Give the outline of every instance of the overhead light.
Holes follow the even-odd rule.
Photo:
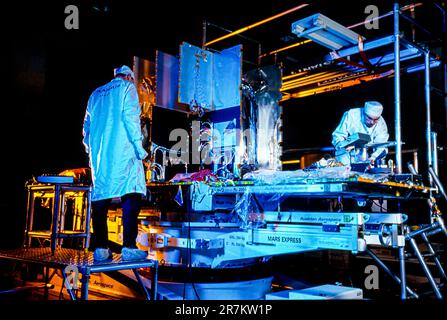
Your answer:
[[[338,50],[344,47],[358,44],[359,34],[356,33],[344,26],[319,13],[292,23],[292,33],[296,34],[299,37],[303,37],[311,40],[332,50]]]

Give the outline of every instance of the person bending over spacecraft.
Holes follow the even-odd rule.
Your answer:
[[[94,237],[96,248],[93,256],[96,261],[102,261],[112,258],[112,253],[108,246],[108,237],[107,218],[108,208],[113,198],[121,198],[123,213],[123,237],[122,260],[138,260],[147,258],[147,252],[140,250],[136,247],[136,239],[138,232],[138,217],[141,206],[142,195],[147,193],[143,160],[149,156],[142,144],[143,137],[140,124],[140,115],[141,111],[136,88],[134,84],[134,75],[131,69],[125,65],[114,70],[114,79],[94,91],[89,98],[83,125],[83,143],[89,156],[89,164],[91,169],[93,186],[92,195],[92,214]]]
[[[382,116],[383,108],[382,103],[375,101],[366,101],[363,108],[353,108],[345,112],[338,126],[332,134],[332,143],[335,148],[335,154],[336,160],[346,165],[350,165],[351,161],[351,153],[355,150],[348,150],[341,146],[343,141],[347,140],[352,135],[358,133],[368,134],[371,138],[371,143],[384,143],[388,141],[389,136],[386,123]],[[388,150],[384,147],[378,147],[370,154],[368,160],[372,163],[386,156]]]

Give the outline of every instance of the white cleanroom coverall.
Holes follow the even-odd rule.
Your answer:
[[[132,82],[117,77],[105,85],[95,90],[90,96],[83,124],[83,143],[89,156],[93,184],[92,201],[115,198],[131,193],[138,193],[146,195],[146,185],[144,168],[141,160],[145,159],[148,154],[141,145],[143,137],[140,124],[140,115],[141,111],[136,88]]]
[[[336,147],[340,144],[339,143],[347,139],[351,135],[358,133],[364,133],[370,135],[371,139],[371,143],[378,143],[387,142],[389,137],[387,126],[385,121],[381,115],[378,122],[371,127],[366,127],[364,119],[365,115],[362,108],[354,108],[345,112],[338,126],[332,134],[332,143],[336,150],[335,151],[336,160],[346,165],[350,165],[350,157],[348,152],[343,148]],[[371,154],[370,159],[375,160],[383,151],[387,152],[387,148],[378,148]]]

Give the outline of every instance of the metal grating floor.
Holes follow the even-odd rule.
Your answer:
[[[7,250],[0,251],[0,258],[28,262],[32,262],[50,265],[60,265],[58,266],[72,265],[81,268],[94,268],[104,266],[112,267],[113,266],[117,267],[121,265],[124,267],[126,265],[131,264],[135,267],[135,264],[141,263],[141,267],[150,267],[153,262],[152,260],[128,261],[122,261],[120,254],[113,254],[113,259],[99,262],[95,262],[93,258],[93,252],[85,252],[84,250],[80,250],[63,248],[59,248],[55,250],[54,255],[51,251],[51,248],[23,248],[25,249]]]

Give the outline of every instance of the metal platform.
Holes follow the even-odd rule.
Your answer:
[[[237,193],[239,194],[248,192],[256,194],[281,194],[293,196],[316,197],[338,197],[340,196],[350,198],[369,198],[373,199],[377,198],[390,199],[407,199],[408,197],[417,198],[428,198],[428,190],[423,187],[403,185],[404,184],[376,183],[361,181],[348,181],[344,182],[317,182],[313,184],[294,184],[272,185],[237,186],[215,187],[210,188],[212,194],[230,194]]]
[[[46,269],[46,283],[48,283],[48,268],[60,269],[64,278],[66,288],[72,300],[77,300],[73,290],[77,288],[77,281],[79,272],[82,276],[80,280],[82,284],[81,289],[81,300],[88,300],[88,286],[90,274],[131,269],[134,273],[147,299],[155,300],[157,296],[158,261],[147,259],[135,261],[123,261],[120,254],[113,254],[113,259],[99,262],[95,262],[93,258],[93,253],[82,250],[59,248],[52,252],[51,248],[27,248],[23,249],[0,251],[0,259],[26,263],[43,265]],[[151,286],[150,296],[138,273],[138,268],[150,268],[152,273]],[[74,284],[70,285],[67,275],[68,271],[74,272]]]
[[[255,194],[279,194],[298,197],[335,198],[340,196],[348,198],[372,199],[376,199],[380,198],[385,199],[427,199],[431,192],[437,191],[436,189],[424,186],[412,185],[404,183],[390,182],[379,182],[359,177],[355,178],[331,179],[327,178],[317,179],[306,179],[300,182],[283,184],[259,184],[252,181],[247,181],[233,182],[230,184],[197,182],[165,183],[148,184],[149,191],[159,187],[180,186],[195,186],[195,190],[199,190],[201,194],[211,195],[252,193]]]

